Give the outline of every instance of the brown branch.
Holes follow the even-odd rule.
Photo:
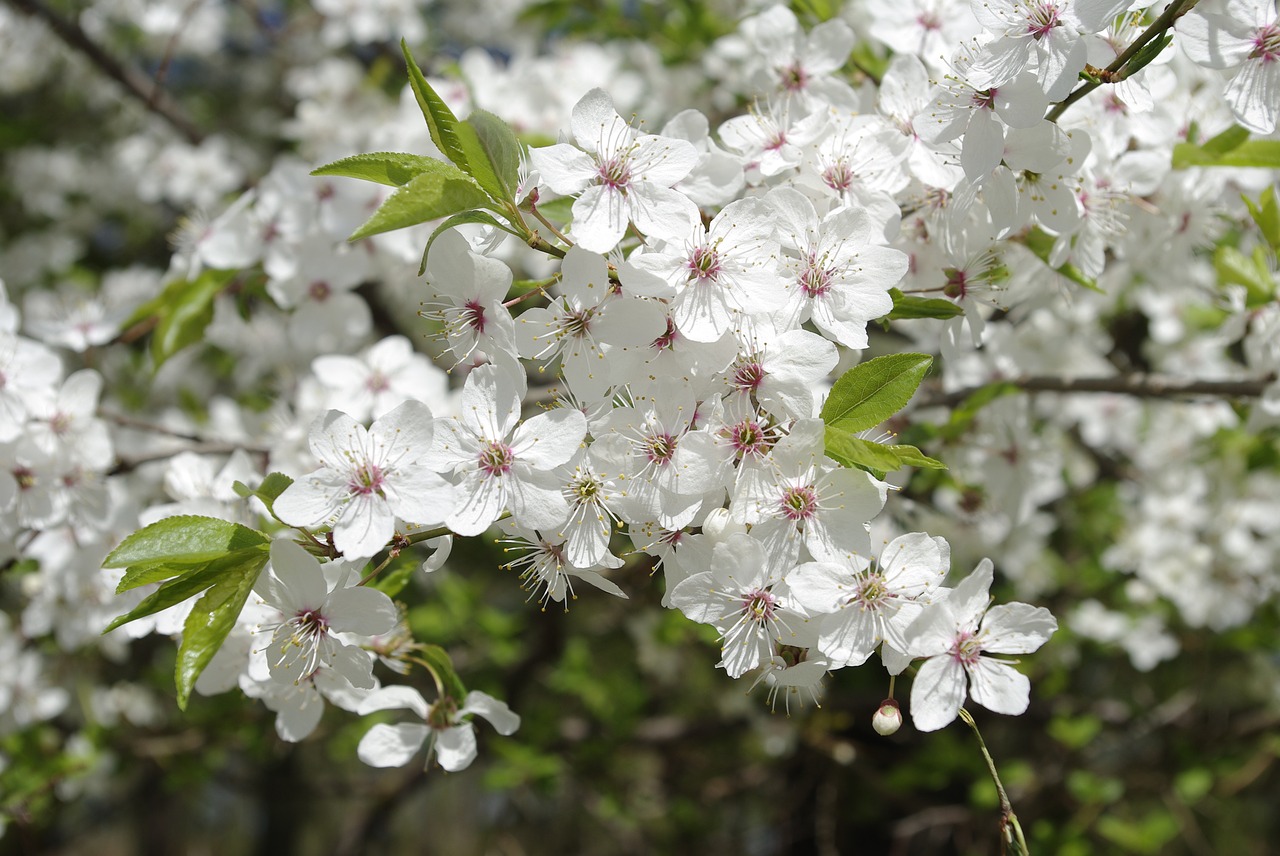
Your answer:
[[[1261,396],[1266,387],[1277,380],[1275,375],[1249,380],[1220,381],[1200,380],[1186,380],[1151,374],[1133,374],[1111,377],[1075,378],[1047,376],[1027,376],[995,380],[988,384],[970,387],[922,399],[917,403],[919,407],[956,406],[985,387],[1000,383],[1010,383],[1025,392],[1106,393],[1129,395],[1144,398],[1174,398],[1188,396],[1205,396],[1225,398],[1255,398]]]
[[[152,82],[135,69],[124,65],[109,54],[89,37],[76,21],[63,17],[40,0],[7,0],[19,11],[43,21],[64,44],[83,55],[103,73],[123,86],[126,92],[135,98],[150,112],[162,118],[189,142],[195,146],[204,140],[204,133],[166,96],[153,98]]]
[[[191,452],[197,454],[229,454],[242,450],[248,453],[266,458],[270,453],[269,449],[247,445],[243,443],[231,442],[210,441],[134,456],[119,456],[116,465],[106,475],[117,475],[129,472],[144,464],[174,457],[185,452]]]

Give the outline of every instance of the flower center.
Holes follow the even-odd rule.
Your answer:
[[[1272,23],[1259,28],[1254,39],[1254,47],[1249,55],[1249,59],[1261,59],[1264,64],[1280,60],[1280,24]]]
[[[669,349],[673,347],[679,334],[673,319],[669,317],[666,320],[666,328],[665,332],[656,338],[650,343],[650,347],[656,350],[660,351]]]
[[[803,90],[807,85],[809,78],[807,73],[798,61],[792,65],[780,69],[780,75],[782,82],[782,88],[790,92],[797,92]]]
[[[671,434],[664,433],[651,435],[645,439],[646,453],[650,462],[664,465],[670,461],[674,454],[676,443],[675,439]]]
[[[943,289],[943,294],[954,300],[961,300],[966,296],[967,290],[967,274],[962,270],[954,268],[949,268],[944,271],[947,276],[947,281]]]
[[[686,265],[690,272],[689,279],[704,283],[715,284],[721,272],[721,262],[717,251],[712,247],[699,246],[694,249]]]
[[[822,173],[822,180],[832,189],[840,192],[847,191],[852,185],[856,176],[846,159],[841,158],[825,168]]]
[[[777,599],[773,594],[763,589],[755,589],[746,593],[742,598],[743,605],[742,610],[743,614],[748,620],[763,624],[773,620]]]
[[[504,475],[509,472],[514,462],[514,456],[510,448],[504,444],[496,441],[488,444],[486,448],[481,451],[479,458],[479,467],[487,476],[494,477]]]
[[[886,585],[883,577],[877,573],[871,573],[860,581],[854,594],[848,598],[847,603],[859,605],[863,610],[877,610],[882,608],[897,597]]]
[[[332,292],[331,286],[325,281],[318,280],[312,282],[308,289],[308,295],[313,301],[323,303],[329,298]]]
[[[731,385],[740,392],[753,392],[757,391],[767,374],[760,362],[752,359],[739,364],[735,372]]]
[[[355,469],[349,482],[348,487],[351,493],[362,495],[369,495],[375,493],[380,493],[385,477],[380,468],[371,462],[366,462]]]
[[[630,165],[627,159],[623,156],[616,156],[605,161],[601,162],[598,168],[598,175],[602,184],[609,188],[624,192],[628,189],[632,180]]]
[[[801,521],[809,519],[814,516],[818,508],[818,501],[816,493],[812,486],[790,487],[785,490],[780,502],[781,511],[786,518],[793,521]]]
[[[759,458],[764,456],[767,452],[769,447],[768,437],[765,430],[758,422],[747,419],[725,429],[725,433],[739,460],[750,456]]]
[[[375,371],[371,373],[366,382],[366,386],[369,391],[376,393],[385,392],[390,388],[390,380],[386,375],[378,371]]]
[[[460,315],[460,319],[462,324],[472,329],[479,334],[483,333],[486,325],[485,308],[477,300],[473,299],[466,302],[463,306]]]
[[[971,665],[979,659],[981,652],[981,640],[971,632],[964,632],[959,635],[951,647],[950,653],[955,661],[965,665]]]
[[[1028,17],[1027,30],[1028,34],[1038,40],[1049,34],[1054,28],[1060,26],[1058,10],[1054,4],[1045,2],[1035,6]]]
[[[834,274],[833,270],[821,267],[819,260],[811,255],[806,266],[800,273],[797,281],[799,286],[807,298],[814,298],[826,295],[833,287]]]
[[[984,90],[975,90],[971,96],[971,104],[976,109],[985,109],[990,110],[994,109],[995,103],[995,99],[998,89],[992,88]]]

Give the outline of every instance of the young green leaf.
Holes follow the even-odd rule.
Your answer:
[[[185,710],[191,693],[199,676],[219,649],[234,626],[260,573],[268,562],[269,554],[267,550],[243,551],[218,562],[220,575],[217,582],[197,601],[186,621],[175,667],[175,681],[179,708]]]
[[[930,469],[946,469],[945,464],[931,457],[924,455],[916,446],[901,444],[886,446],[895,454],[902,465]]]
[[[274,515],[273,506],[276,499],[293,483],[293,479],[279,472],[272,472],[265,477],[255,490],[238,481],[233,484],[233,489],[241,498],[257,497],[266,507],[269,513]]]
[[[407,67],[410,85],[426,121],[432,141],[451,162],[468,174],[472,172],[458,132],[459,122],[448,106],[430,86],[413,58],[406,41],[402,39],[401,46]]]
[[[440,166],[420,174],[393,192],[370,218],[349,237],[350,242],[377,234],[408,227],[489,204],[489,197],[469,176],[443,162],[437,162]]]
[[[1056,272],[1071,281],[1086,288],[1099,293],[1104,293],[1094,279],[1088,277],[1075,266],[1069,263],[1054,268],[1049,261],[1056,238],[1038,227],[1033,227],[1021,238],[1021,242],[1029,249],[1042,261]]]
[[[925,318],[944,319],[964,314],[962,307],[950,300],[939,298],[928,298],[905,294],[896,287],[889,291],[893,301],[893,308],[886,318],[892,320],[920,319]]]
[[[314,176],[330,176],[349,177],[395,187],[402,186],[418,175],[433,168],[441,162],[434,158],[405,153],[377,152],[350,156],[314,169],[310,174]]]
[[[191,598],[213,586],[223,573],[225,556],[217,560],[194,567],[175,567],[179,575],[165,583],[157,590],[145,598],[131,611],[114,619],[104,630],[104,634],[132,621],[161,611]],[[251,550],[246,552],[267,555],[266,550]],[[237,556],[247,551],[238,551],[230,556]]]
[[[476,110],[459,127],[459,137],[475,180],[495,199],[514,204],[518,178],[520,144],[511,128],[497,116],[486,111]]]
[[[846,467],[860,466],[882,472],[886,472],[898,469],[901,465],[899,457],[887,446],[860,438],[837,426],[827,425],[825,433],[825,450],[827,455]]]
[[[828,426],[838,427],[847,432],[856,432],[872,428],[891,417],[905,406],[920,384],[932,363],[932,357],[924,354],[906,353],[875,358],[852,368],[836,381],[822,409],[821,417]]]
[[[1175,170],[1197,167],[1225,166],[1230,167],[1252,167],[1274,169],[1280,168],[1280,140],[1262,139],[1249,139],[1249,131],[1239,126],[1233,126],[1201,145],[1189,143],[1179,143],[1174,146],[1172,156],[1172,166]]]
[[[159,295],[138,308],[126,323],[126,327],[150,318],[158,319],[151,335],[150,352],[157,368],[175,353],[201,339],[205,329],[212,320],[214,299],[236,275],[236,270],[205,270],[193,280],[180,280],[169,283]]]
[[[1273,251],[1280,252],[1280,206],[1277,201],[1277,190],[1275,185],[1270,185],[1261,195],[1256,204],[1246,196],[1243,198],[1252,218],[1255,222],[1264,238]]]
[[[455,671],[450,657],[444,649],[435,645],[422,645],[418,650],[418,656],[427,664],[429,669],[443,688],[443,694],[448,695],[458,700],[465,699],[467,692],[465,686]]]
[[[1225,285],[1231,284],[1244,286],[1246,293],[1246,307],[1251,309],[1263,306],[1272,300],[1276,290],[1275,284],[1271,279],[1268,261],[1265,257],[1265,250],[1260,246],[1256,248],[1261,251],[1251,258],[1234,247],[1220,245],[1214,253],[1214,267],[1220,284]]]
[[[105,558],[103,568],[127,568],[131,566],[164,563],[189,566],[204,563],[231,552],[268,544],[270,539],[266,535],[239,524],[215,518],[191,515],[164,518],[130,535]]]

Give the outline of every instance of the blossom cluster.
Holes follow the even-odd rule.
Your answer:
[[[1274,135],[1280,94],[1280,34],[1271,2],[1201,3],[1175,21],[1173,47],[1059,112],[1083,80],[1110,67],[1141,34],[1147,3],[1126,0],[914,0],[864,3],[807,31],[784,5],[747,17],[706,60],[720,95],[693,109],[651,97],[666,122],[654,133],[620,114],[608,89],[627,90],[628,72],[610,67],[603,87],[566,95],[565,73],[526,53],[499,69],[486,53],[462,58],[467,87],[432,81],[460,115],[490,108],[526,136],[563,140],[522,150],[514,203],[533,240],[511,240],[491,218],[435,233],[436,222],[344,243],[392,191],[382,186],[308,174],[297,158],[280,158],[257,185],[214,215],[195,211],[180,231],[168,273],[123,270],[93,296],[28,289],[23,307],[0,302],[0,517],[16,558],[38,560],[18,632],[0,625],[0,644],[18,665],[0,683],[4,729],[59,715],[67,692],[45,684],[39,653],[21,640],[51,634],[69,651],[143,601],[143,588],[112,596],[123,575],[99,567],[127,532],[167,519],[210,518],[281,529],[247,604],[194,688],[203,694],[238,688],[274,710],[280,738],[300,741],[315,730],[326,703],[361,715],[407,709],[417,720],[372,726],[357,753],[375,767],[408,763],[426,742],[445,770],[463,769],[475,756],[474,716],[510,735],[520,719],[492,695],[459,691],[431,660],[439,698],[382,679],[425,661],[391,597],[373,587],[381,558],[431,538],[427,574],[448,570],[451,539],[499,530],[532,600],[565,604],[585,585],[625,598],[608,573],[644,556],[664,577],[663,605],[717,629],[724,673],[816,700],[829,673],[879,659],[890,676],[916,667],[907,711],[920,731],[950,724],[967,698],[1000,714],[1027,710],[1030,681],[1001,656],[1035,652],[1058,627],[1047,609],[1016,602],[988,607],[995,566],[1028,598],[1046,590],[1048,506],[1121,455],[1150,487],[1103,563],[1130,575],[1134,603],[1167,599],[1191,626],[1234,627],[1275,592],[1280,477],[1265,469],[1218,480],[1183,460],[1223,431],[1276,425],[1280,386],[1273,382],[1247,417],[1221,402],[1154,406],[1118,394],[1090,401],[1004,397],[981,409],[983,430],[939,452],[951,476],[924,498],[886,467],[850,466],[832,446],[823,412],[833,373],[873,355],[878,320],[918,351],[939,354],[942,395],[1025,374],[1116,375],[1131,365],[1226,379],[1242,373],[1226,352],[1237,344],[1250,378],[1280,370],[1277,302],[1241,283],[1218,294],[1203,252],[1274,179],[1260,170],[1176,171],[1173,152],[1232,127]],[[219,379],[189,350],[166,355],[148,395],[177,404],[179,387],[207,400],[203,427],[172,405],[157,426],[139,426],[122,411],[137,358],[112,347],[165,283],[224,283],[232,278],[262,298],[248,307],[223,287],[202,337],[237,360]],[[293,132],[314,162],[378,148],[428,153],[446,163],[410,89],[377,123],[346,121],[361,81],[337,62],[298,76]],[[1078,633],[1122,644],[1141,669],[1177,652],[1159,616],[1132,621],[1086,602],[1070,618]],[[325,7],[324,43],[384,39],[416,19],[406,4],[384,3],[381,15]],[[435,332],[435,362],[404,334],[382,335],[364,286],[371,281]],[[208,140],[151,193],[181,205],[216,206],[196,177],[217,144]],[[126,624],[97,643],[110,648],[148,633],[187,634],[194,597]],[[1139,306],[1162,350],[1134,357],[1104,321]],[[856,86],[845,71],[858,44],[892,56]],[[1180,310],[1194,299],[1222,314],[1212,337],[1200,336]],[[243,497],[272,471],[293,479],[269,504]],[[12,251],[13,283],[37,282],[43,268]],[[266,412],[243,407],[227,391],[271,390]],[[65,373],[56,348],[85,364],[101,349],[101,366]],[[54,187],[41,198],[51,214],[73,201]],[[592,68],[599,58],[566,48],[562,62]],[[954,548],[974,572],[949,579]],[[737,95],[750,107],[712,122]],[[928,401],[908,415],[929,422]]]

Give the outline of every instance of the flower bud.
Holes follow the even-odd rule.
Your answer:
[[[902,723],[902,716],[897,702],[893,699],[886,699],[881,704],[873,717],[872,725],[875,731],[882,736],[892,735],[898,731]]]
[[[732,520],[727,509],[719,508],[710,512],[702,525],[702,531],[713,543],[718,543],[726,539],[733,534],[746,532],[745,524]]]

